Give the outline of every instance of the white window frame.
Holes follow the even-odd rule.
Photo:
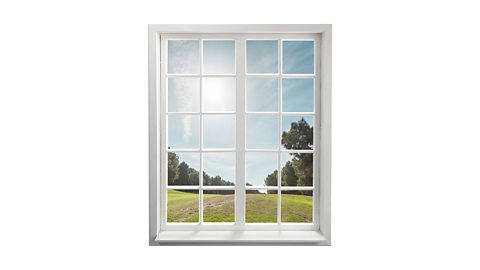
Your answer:
[[[149,160],[150,216],[149,245],[188,244],[208,243],[221,244],[301,244],[330,245],[330,215],[331,117],[331,25],[149,25]],[[278,74],[255,75],[255,76],[278,77],[280,86],[279,101],[281,101],[281,86],[283,77],[311,77],[315,80],[314,103],[314,113],[309,114],[315,116],[314,129],[314,192],[313,223],[305,224],[292,223],[252,224],[244,224],[245,185],[244,171],[237,168],[244,168],[245,151],[236,151],[235,216],[235,224],[202,224],[202,211],[200,203],[200,221],[199,225],[185,224],[166,224],[166,181],[160,181],[160,178],[166,179],[166,162],[160,162],[166,155],[165,143],[166,117],[165,85],[166,81],[165,73],[166,62],[160,59],[166,59],[165,50],[161,50],[167,39],[232,39],[236,41],[236,67],[237,74],[233,75],[236,79],[236,119],[237,133],[244,134],[245,112],[245,91],[237,91],[244,88],[246,72],[245,57],[245,42],[249,39],[263,39],[272,39],[279,40],[279,67]],[[314,75],[295,74],[286,76],[282,75],[281,40],[313,40],[320,49],[315,49]],[[245,136],[236,136],[236,147],[245,145]],[[310,113],[281,113],[295,115],[300,114],[305,115]],[[278,216],[280,216],[280,195],[279,197]],[[280,179],[277,189],[280,193]],[[290,189],[302,189],[302,187],[293,187]],[[204,184],[200,178],[200,188]],[[202,71],[194,76],[202,75]],[[223,189],[217,187],[207,189]],[[187,189],[183,186],[178,189]]]

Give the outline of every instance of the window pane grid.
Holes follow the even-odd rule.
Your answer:
[[[226,192],[235,191],[235,186],[205,186],[205,180],[204,176],[205,170],[205,153],[235,153],[236,149],[234,143],[232,148],[224,148],[207,147],[210,145],[205,145],[205,130],[206,121],[210,120],[213,124],[217,119],[206,119],[205,115],[217,116],[221,117],[228,115],[235,117],[235,110],[231,111],[207,111],[205,105],[205,82],[204,78],[220,79],[225,78],[236,78],[235,67],[236,56],[233,57],[233,72],[222,72],[217,74],[211,71],[205,72],[206,60],[204,56],[204,52],[205,41],[210,41],[213,39],[183,39],[178,41],[182,42],[183,40],[194,41],[198,41],[198,53],[200,57],[198,67],[190,67],[190,70],[198,70],[198,73],[178,73],[170,72],[170,69],[174,70],[167,61],[168,70],[167,75],[167,81],[171,78],[197,78],[200,83],[198,84],[199,92],[199,111],[171,111],[170,109],[166,112],[167,118],[171,115],[176,116],[187,116],[198,115],[199,119],[198,123],[199,127],[198,137],[200,143],[198,148],[184,149],[167,148],[166,153],[195,153],[199,155],[200,159],[198,179],[198,185],[193,185],[179,186],[167,184],[166,189],[173,191],[177,190],[190,191],[198,190],[198,224],[203,224],[204,220],[204,201],[206,197],[205,192],[210,193],[224,190]],[[235,40],[230,39],[222,40],[223,41],[232,41],[235,45]],[[171,40],[167,40],[167,49],[169,42]],[[215,43],[210,43],[210,45],[215,45]],[[172,223],[170,219],[167,223]],[[181,71],[181,68],[177,69]]]
[[[277,112],[257,112],[248,110],[248,104],[246,104],[245,111],[245,116],[254,115],[277,115],[277,120],[278,136],[277,149],[249,149],[246,147],[245,153],[266,152],[277,153],[277,186],[245,186],[246,190],[260,190],[269,191],[277,190],[277,223],[282,225],[282,191],[289,193],[293,192],[310,191],[314,189],[313,184],[310,186],[282,186],[282,153],[292,154],[297,153],[314,153],[314,149],[285,149],[282,144],[283,124],[284,115],[287,116],[297,116],[303,119],[303,115],[315,115],[312,97],[312,112],[307,112],[285,111],[283,103],[283,92],[284,78],[294,78],[294,80],[305,78],[315,78],[315,73],[313,70],[313,74],[285,74],[283,66],[283,43],[284,39],[279,39],[277,44],[278,48],[278,67],[279,73],[275,74],[256,74],[248,73],[248,68],[246,71],[246,82],[250,78],[276,78],[279,82],[277,86]],[[312,90],[314,93],[314,88]]]
[[[276,209],[276,222],[278,225],[283,224],[282,219],[284,215],[282,212],[282,191],[290,192],[291,191],[314,191],[314,186],[282,186],[282,153],[315,153],[314,143],[312,149],[286,149],[282,148],[283,116],[292,116],[315,115],[315,111],[309,112],[284,112],[282,96],[283,78],[313,78],[317,74],[285,74],[283,68],[283,45],[284,39],[277,39],[277,45],[278,49],[277,56],[278,60],[277,67],[278,72],[261,74],[253,73],[247,73],[247,67],[245,64],[245,80],[249,78],[278,78],[277,112],[260,112],[248,111],[246,105],[244,113],[246,118],[250,115],[269,115],[276,116],[277,124],[277,132],[278,136],[276,149],[248,149],[245,144],[244,153],[265,152],[276,153],[277,159],[277,182],[276,186],[244,186],[245,190],[249,191],[260,190],[277,190]],[[237,186],[204,186],[204,157],[203,153],[224,152],[236,152],[241,149],[231,148],[232,149],[219,148],[204,148],[204,134],[205,120],[204,115],[236,115],[236,111],[214,112],[215,111],[207,112],[204,109],[204,95],[203,83],[200,83],[200,108],[199,112],[166,112],[167,119],[169,115],[199,115],[199,140],[200,142],[199,149],[166,149],[166,153],[175,152],[186,152],[197,153],[200,155],[199,186],[179,186],[167,185],[166,190],[173,190],[177,189],[188,190],[198,190],[198,208],[199,215],[198,222],[201,226],[204,222],[204,191],[225,190],[237,191]],[[199,53],[200,57],[199,66],[199,73],[195,74],[166,74],[168,78],[180,78],[184,77],[197,78],[201,78],[236,77],[238,74],[205,74],[204,69],[204,54],[203,47],[205,39],[197,39],[199,42]],[[245,89],[236,89],[236,91],[242,91]],[[236,54],[234,60],[238,62]],[[308,223],[300,223],[306,225],[312,222]]]

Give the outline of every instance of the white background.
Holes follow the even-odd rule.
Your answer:
[[[0,9],[0,269],[192,269],[196,267],[211,269],[449,269],[480,269],[480,236],[480,49],[478,8],[473,1],[342,1],[295,1],[282,4],[278,1],[92,1],[1,1]],[[147,23],[333,23],[333,172],[332,247],[148,247],[148,231]]]

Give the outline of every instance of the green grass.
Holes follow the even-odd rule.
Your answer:
[[[199,197],[197,193],[184,192],[176,190],[168,190],[167,222],[198,222],[199,216],[199,210],[198,205]],[[277,194],[246,194],[246,223],[267,222],[277,222]],[[234,195],[204,194],[204,222],[234,222]],[[281,213],[282,222],[312,222],[312,197],[310,196],[287,194],[282,194],[282,215]]]
[[[312,222],[312,215],[313,211],[312,206],[312,196],[298,195],[288,194],[284,194],[281,199],[282,209],[281,218],[282,222]]]
[[[266,223],[277,222],[277,206],[278,198],[277,194],[246,194],[246,208],[245,219],[247,223]]]
[[[235,222],[234,211],[235,213],[234,204],[234,195],[204,194],[203,199],[204,197],[204,205],[203,222]]]
[[[174,190],[168,190],[167,215],[167,222],[199,222],[199,206],[198,201],[199,197],[198,193],[185,192]]]

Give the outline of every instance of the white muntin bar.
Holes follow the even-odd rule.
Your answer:
[[[203,156],[202,152],[200,152],[200,158],[199,181],[199,220],[200,226],[203,222],[203,192],[202,188],[203,184]],[[200,109],[200,121],[199,126],[200,132],[199,136],[200,144],[200,150],[202,151],[204,149],[203,144],[203,89],[203,85],[200,81],[200,105],[199,103]],[[199,47],[200,63],[200,74],[204,73],[203,72],[203,41],[200,41]],[[200,80],[202,80],[201,77]]]
[[[245,207],[246,203],[245,184],[245,136],[236,136],[236,177],[235,208],[235,227],[237,230],[243,227],[245,223]],[[236,82],[236,109],[237,113],[236,120],[236,133],[245,135],[245,76],[243,71],[245,70],[245,41],[241,38],[236,38],[236,53],[237,57],[236,62],[236,69],[238,71]]]
[[[278,43],[278,62],[279,66],[278,67],[279,71],[278,88],[278,132],[278,148],[279,150],[277,154],[277,184],[278,188],[277,195],[277,223],[280,224],[281,222],[281,190],[280,192],[282,177],[281,154],[280,150],[282,149],[282,142],[281,144],[282,136],[282,110],[283,112],[282,103],[282,68],[283,63],[282,58],[282,44],[281,39]]]

